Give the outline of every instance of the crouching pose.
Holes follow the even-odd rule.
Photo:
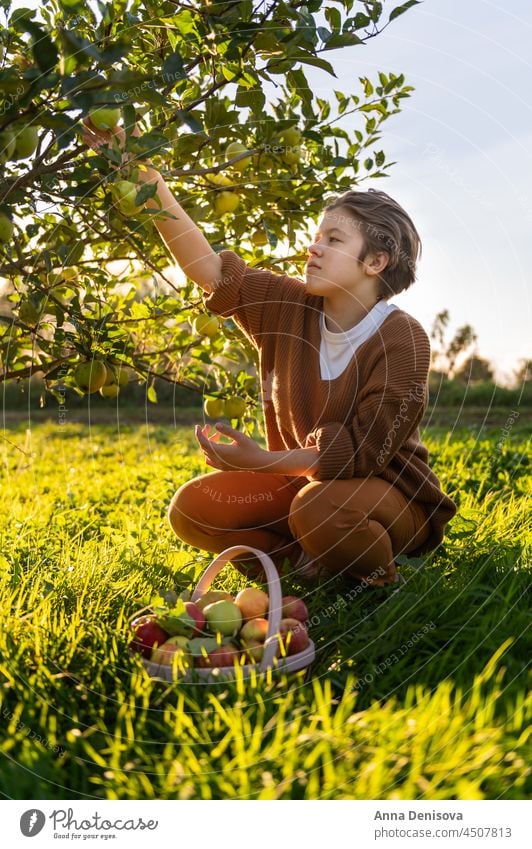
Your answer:
[[[325,207],[308,253],[304,280],[250,267],[231,249],[215,253],[202,233],[178,203],[160,174],[149,165],[141,179],[157,182],[158,200],[175,218],[157,222],[158,229],[183,271],[203,289],[205,308],[223,317],[231,316],[258,350],[267,448],[225,424],[196,426],[196,437],[212,471],[187,482],[176,491],[169,508],[169,522],[180,539],[212,554],[233,545],[246,544],[267,551],[278,567],[315,579],[340,572],[379,586],[397,581],[395,558],[402,553],[417,555],[437,548],[456,509],[429,465],[427,448],[420,442],[419,426],[426,407],[430,351],[428,336],[418,321],[389,300],[414,282],[421,241],[411,219],[398,203],[382,191],[347,191]],[[257,567],[247,555],[237,564],[241,569]]]

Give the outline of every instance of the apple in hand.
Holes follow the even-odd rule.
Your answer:
[[[235,603],[240,609],[243,619],[247,620],[254,619],[258,617],[262,617],[267,613],[269,605],[269,597],[267,593],[257,588],[251,587],[247,587],[239,592],[235,598]]]
[[[224,636],[233,636],[240,630],[242,623],[242,615],[238,606],[233,601],[221,600],[208,605],[202,610],[210,630],[214,633],[220,633]]]
[[[240,649],[233,643],[228,643],[217,647],[208,653],[207,657],[201,656],[196,659],[196,666],[199,668],[208,668],[231,667],[240,660],[241,654]]]
[[[295,596],[286,596],[282,598],[282,618],[292,618],[302,622],[308,621],[309,617],[308,610],[303,600]]]
[[[285,649],[286,655],[290,656],[298,653],[307,648],[310,642],[307,631],[303,623],[293,618],[283,618],[280,624],[280,631],[281,639]]]
[[[156,646],[165,643],[168,639],[168,633],[161,628],[155,620],[155,615],[144,615],[134,620],[131,625],[134,636],[130,644],[130,651],[140,653],[147,658],[151,657],[152,649]]]
[[[195,602],[196,605],[202,612],[206,606],[220,600],[224,600],[233,601],[233,598],[231,594],[225,591],[217,590],[209,590]]]

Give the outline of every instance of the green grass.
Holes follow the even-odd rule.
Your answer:
[[[530,488],[530,447],[521,421],[500,444],[501,430],[428,430],[425,435],[436,470],[461,508],[440,551],[424,560],[405,563],[401,569],[408,583],[398,592],[382,589],[356,593],[339,579],[314,589],[285,580],[283,591],[306,595],[318,655],[311,676],[275,677],[206,686],[152,681],[127,650],[127,620],[153,590],[190,587],[212,557],[181,544],[166,525],[166,507],[175,487],[206,470],[189,427],[95,426],[39,424],[28,433],[21,424],[4,431],[0,574],[0,689],[2,703],[0,793],[13,798],[107,798],[414,799],[525,798],[529,779],[527,733],[532,704],[527,692],[530,524],[525,497]],[[235,592],[247,582],[230,566],[218,578],[217,585]]]

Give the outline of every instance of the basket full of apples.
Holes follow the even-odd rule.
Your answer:
[[[248,545],[231,546],[219,554],[205,570],[189,599],[177,598],[173,604],[154,605],[148,613],[134,618],[130,626],[133,633],[129,651],[141,654],[145,668],[151,676],[171,681],[236,677],[237,666],[246,678],[254,670],[258,672],[274,669],[290,672],[308,667],[314,659],[315,647],[307,632],[308,611],[304,602],[293,596],[283,597],[277,568],[267,554]],[[254,587],[246,587],[233,598],[229,592],[209,589],[213,580],[231,559],[244,552],[251,552],[260,559],[268,581],[268,593]]]

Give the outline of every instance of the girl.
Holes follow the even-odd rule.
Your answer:
[[[183,271],[203,289],[205,308],[223,317],[231,316],[258,350],[268,450],[226,424],[196,426],[195,433],[208,465],[217,470],[193,479],[177,489],[169,508],[169,521],[179,539],[214,554],[232,545],[245,544],[267,551],[278,567],[310,580],[341,573],[379,587],[399,580],[394,559],[401,553],[416,555],[435,549],[443,539],[445,525],[457,511],[454,502],[441,491],[439,481],[428,464],[428,451],[420,440],[419,426],[426,407],[431,344],[418,321],[388,300],[413,284],[421,244],[416,228],[403,208],[383,191],[348,191],[326,206],[308,253],[305,281],[250,267],[231,249],[215,253],[199,229],[180,206],[159,173],[149,164],[139,179],[157,182],[158,201],[176,218],[156,222],[158,230]],[[251,556],[238,557],[238,569],[257,575]],[[109,133],[98,133],[92,130],[92,147],[111,137]],[[221,443],[220,436],[230,437],[231,443]],[[147,205],[159,208],[154,198]]]

